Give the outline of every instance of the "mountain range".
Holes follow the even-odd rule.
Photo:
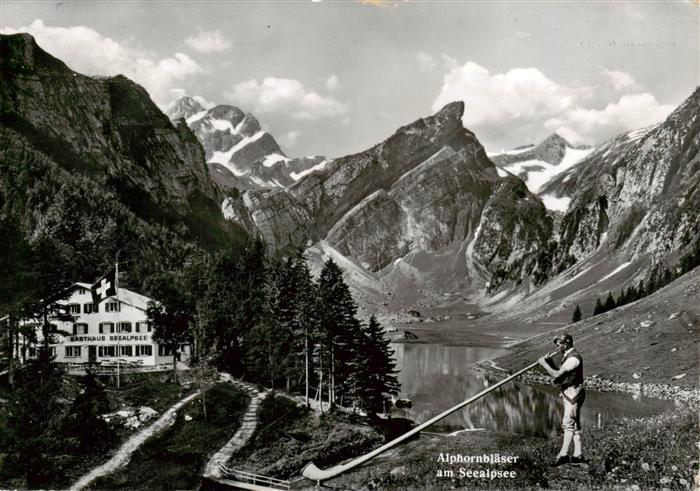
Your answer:
[[[540,143],[489,156],[474,133],[462,125],[463,102],[450,103],[435,113],[398,128],[391,136],[363,152],[333,159],[288,157],[255,116],[232,106],[222,105],[206,108],[192,96],[180,99],[164,115],[143,88],[122,76],[103,78],[80,75],[38,47],[31,36],[22,34],[0,37],[0,117],[3,201],[23,222],[29,237],[47,229],[56,213],[68,216],[81,200],[72,237],[87,235],[96,227],[105,227],[89,209],[93,202],[109,201],[132,227],[129,237],[146,249],[148,245],[139,238],[148,227],[161,226],[204,247],[229,247],[246,234],[261,234],[273,255],[303,250],[315,271],[330,256],[340,263],[363,311],[390,314],[410,308],[471,310],[533,322],[562,321],[577,302],[586,310],[602,292],[637,283],[655,265],[672,267],[700,236],[699,89],[657,126],[625,133],[593,148],[574,146],[555,133]],[[29,161],[38,163],[32,174],[22,168]],[[96,239],[85,253],[102,246]],[[128,236],[114,231],[115,241]]]
[[[168,116],[176,122],[182,118],[202,144],[212,179],[224,188],[250,189],[285,188],[315,169],[323,168],[328,162],[321,156],[297,158],[288,158],[270,133],[263,130],[258,120],[251,114],[229,105],[219,105],[206,109],[194,97],[184,96],[174,102],[167,112]]]

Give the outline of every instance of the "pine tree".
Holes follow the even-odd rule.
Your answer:
[[[65,439],[61,431],[64,425],[65,410],[61,401],[63,397],[62,370],[58,363],[53,362],[47,350],[40,347],[37,358],[29,361],[17,372],[16,387],[4,409],[7,415],[7,423],[0,446],[3,450],[4,458],[2,464],[5,472],[12,474],[19,473],[24,477],[24,489],[49,488],[48,484],[61,472],[60,462],[65,451]]]
[[[673,279],[672,274],[668,267],[664,267],[663,272],[661,278],[661,286],[665,286],[669,284]]]
[[[603,312],[606,312],[616,308],[616,304],[611,292],[610,291],[603,306]]]
[[[391,395],[399,394],[400,385],[396,377],[395,362],[393,358],[394,354],[389,345],[389,341],[384,338],[384,331],[374,316],[370,316],[368,326],[362,331],[361,356],[356,357],[353,375],[356,380],[357,394],[368,414],[375,414],[383,410]]]
[[[620,306],[624,305],[628,303],[627,298],[627,292],[625,288],[623,287],[620,292],[620,294],[616,300],[616,306]]]
[[[319,344],[319,355],[326,371],[325,375],[331,406],[349,389],[352,368],[351,364],[354,353],[358,348],[358,334],[361,330],[361,326],[356,316],[356,306],[352,298],[349,288],[342,278],[342,269],[330,258],[324,265],[318,281]]]
[[[194,321],[194,315],[195,309],[187,295],[180,276],[174,272],[163,272],[151,276],[148,280],[148,287],[155,301],[149,301],[146,312],[148,320],[153,325],[153,338],[156,342],[168,346],[171,351],[173,362],[173,379],[177,381],[177,359],[179,346],[184,343],[188,343],[191,339],[190,326]]]
[[[595,306],[593,312],[593,316],[596,316],[604,312],[604,308],[600,298],[597,298]]]
[[[582,312],[579,305],[577,304],[574,311],[572,318],[572,323],[574,323],[579,322],[582,318]]]
[[[645,283],[643,279],[639,281],[637,288],[637,294],[635,300],[638,300],[648,295],[648,292],[645,286]]]
[[[72,404],[65,425],[65,434],[70,438],[74,439],[76,443],[74,450],[78,455],[85,455],[102,450],[108,443],[113,436],[110,425],[100,416],[109,411],[109,403],[104,386],[97,378],[94,372],[89,370],[81,380],[81,391]]]

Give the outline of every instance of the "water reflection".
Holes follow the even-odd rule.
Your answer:
[[[394,344],[402,389],[401,396],[413,400],[413,407],[404,411],[396,411],[394,415],[404,415],[418,422],[423,422],[452,406],[483,390],[497,380],[470,369],[474,363],[499,356],[508,352],[503,349],[479,347],[456,347],[433,344]],[[555,387],[534,387],[512,381],[466,408],[451,415],[432,427],[432,431],[440,431],[476,428],[484,428],[521,434],[545,436],[555,436],[559,430],[562,414],[562,404]],[[597,424],[599,415],[603,421],[615,416],[645,416],[659,413],[672,406],[671,401],[663,401],[616,393],[601,393],[589,391],[582,412],[583,427]]]

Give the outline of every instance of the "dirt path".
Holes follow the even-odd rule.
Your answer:
[[[251,402],[242,419],[242,425],[228,442],[216,453],[211,457],[206,466],[203,474],[205,478],[216,480],[221,479],[223,476],[221,468],[231,457],[235,453],[243,447],[251,438],[257,426],[257,413],[259,405],[267,393],[267,391],[258,391],[256,387],[232,378],[226,379],[235,386],[246,392],[251,398]]]
[[[69,488],[76,491],[83,489],[90,485],[94,480],[110,473],[129,462],[132,454],[149,438],[169,427],[175,422],[177,412],[183,406],[199,396],[200,390],[180,400],[169,409],[153,424],[141,431],[131,436],[107,462],[93,469],[82,477]]]

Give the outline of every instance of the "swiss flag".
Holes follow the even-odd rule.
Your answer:
[[[105,299],[117,294],[116,285],[116,270],[112,269],[95,283],[91,287],[91,291],[94,304],[98,304]]]

